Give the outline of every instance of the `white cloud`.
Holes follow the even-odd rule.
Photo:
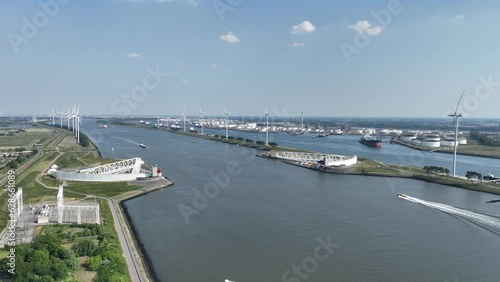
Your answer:
[[[310,33],[316,30],[315,26],[312,23],[308,21],[305,21],[297,25],[294,25],[292,28],[291,34],[301,34]]]
[[[182,80],[182,83],[189,84],[193,82],[184,78],[182,78],[181,82]]]
[[[127,56],[130,58],[138,58],[142,56],[138,53],[131,52],[130,54],[129,52]]]
[[[230,32],[229,31],[226,35],[222,35],[220,36],[220,40],[225,41],[229,43],[239,43],[240,41],[240,40],[234,33]]]
[[[291,46],[296,47],[302,47],[306,44],[303,42],[295,42],[291,44]]]
[[[211,66],[212,68],[216,68],[218,66],[216,64],[212,64]]]
[[[466,17],[462,14],[458,15],[455,16],[451,18],[454,20],[462,20]]]
[[[349,25],[348,28],[355,31],[360,33],[364,33],[370,36],[376,36],[382,33],[382,28],[379,26],[374,26],[367,21],[363,20],[364,21],[360,21],[356,22],[354,25]]]

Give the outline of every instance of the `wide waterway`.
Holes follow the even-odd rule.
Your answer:
[[[500,281],[498,266],[500,259],[500,220],[495,217],[485,219],[484,213],[500,216],[500,204],[484,204],[488,200],[500,198],[494,195],[406,179],[326,174],[255,157],[256,150],[154,130],[114,126],[107,130],[98,129],[98,125],[87,121],[82,128],[96,144],[104,155],[119,158],[140,157],[150,164],[157,164],[176,185],[126,202],[132,220],[160,281],[222,281],[229,279],[239,282],[250,281]],[[446,208],[441,211],[433,204],[425,205],[400,199],[396,195],[399,191],[417,198],[458,207],[467,211]],[[330,238],[333,248],[321,249],[315,259],[315,250]],[[209,187],[210,198],[198,197],[196,191],[202,192]],[[217,184],[213,174],[230,176]],[[190,216],[183,216],[180,207],[194,211]],[[150,146],[147,150],[140,148],[138,142]],[[303,138],[304,143],[323,141]],[[497,164],[499,160],[487,160]]]

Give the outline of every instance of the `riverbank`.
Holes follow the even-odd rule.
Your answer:
[[[413,179],[431,183],[445,185],[475,191],[483,192],[498,195],[500,195],[500,185],[487,182],[483,182],[477,183],[472,180],[455,177],[447,175],[430,174],[425,172],[422,168],[417,167],[389,164],[367,159],[359,158],[357,164],[350,167],[326,168],[321,168],[297,162],[277,159],[270,156],[271,152],[265,152],[258,155],[260,157],[283,162],[292,165],[325,173],[333,174],[356,175],[381,177],[400,178]]]
[[[166,178],[158,178],[118,183],[78,182],[68,182],[65,186],[65,201],[71,201],[97,198],[101,206],[103,227],[108,235],[105,244],[99,241],[98,248],[105,247],[106,243],[115,247],[107,249],[107,253],[121,259],[116,263],[119,267],[113,271],[124,281],[155,281],[154,273],[140,244],[140,238],[134,235],[133,223],[127,217],[122,208],[124,202],[131,199],[174,184]],[[97,147],[91,142],[84,147],[77,143],[75,137],[65,129],[54,128],[57,133],[52,138],[46,139],[43,147],[39,148],[39,154],[30,161],[19,168],[16,180],[16,187],[23,187],[23,195],[25,206],[29,204],[54,203],[59,185],[64,183],[45,173],[49,167],[57,163],[61,167],[75,168],[85,166],[96,166],[116,161],[108,158],[103,158]],[[0,208],[4,212],[7,202],[6,193],[0,193],[0,199],[2,200]],[[8,218],[3,215],[0,219],[1,226],[5,227]],[[83,265],[79,272],[90,272]],[[83,264],[89,258],[84,258]],[[125,266],[124,270],[120,265]],[[8,215],[7,211],[3,214]],[[49,126],[43,126],[51,129]]]
[[[134,248],[134,254],[137,260],[141,262],[139,266],[141,268],[141,272],[146,276],[149,281],[159,281],[159,280],[153,267],[153,264],[144,247],[143,243],[125,204],[126,201],[130,200],[173,185],[174,183],[166,178],[159,178],[161,179],[145,180],[151,183],[141,189],[132,191],[113,197],[119,207],[121,221],[122,219],[126,227],[126,235],[133,244]],[[130,181],[128,185],[134,185],[138,182],[144,183],[144,181]]]
[[[457,155],[462,155],[478,157],[482,157],[494,159],[500,159],[500,147],[492,147],[477,145],[459,145],[457,148]],[[423,151],[432,152],[436,152],[450,154],[454,154],[453,147],[445,148],[441,147],[437,148],[431,148],[423,147],[412,144],[402,141],[396,136],[391,139],[391,143],[395,143],[412,149]]]
[[[154,270],[153,265],[144,247],[141,239],[128,212],[125,203],[127,201],[150,193],[173,185],[175,184],[166,177],[158,177],[158,178],[142,180],[134,180],[126,182],[128,185],[134,187],[139,186],[140,188],[122,193],[111,197],[112,201],[112,204],[118,206],[118,217],[124,227],[124,234],[132,247],[132,252],[135,257],[135,259],[138,263],[138,267],[140,271],[146,279],[146,281],[158,281],[158,278]],[[105,159],[95,144],[91,142],[92,144],[98,151],[99,158]],[[125,253],[125,249],[121,251]]]

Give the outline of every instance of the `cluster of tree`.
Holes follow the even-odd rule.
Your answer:
[[[65,233],[63,229],[60,229],[54,232],[55,235],[64,240],[74,240],[78,238],[85,237],[101,235],[102,233],[102,227],[96,224],[71,224],[70,227],[84,228],[84,230],[76,233],[66,232]],[[64,225],[55,224],[54,227],[62,226]]]
[[[434,173],[444,175],[448,175],[450,172],[448,168],[441,167],[435,166],[424,166],[423,170],[427,173]]]
[[[467,171],[466,174],[466,178],[469,179],[477,179],[481,180],[482,178],[482,174],[474,171]]]
[[[0,133],[0,136],[14,136],[18,133],[25,132],[27,131],[23,129],[18,129],[14,131],[4,132]]]
[[[496,140],[490,137],[486,134],[482,134],[477,130],[473,130],[471,131],[470,132],[470,138],[477,141],[480,145],[496,147],[500,147],[500,140]]]
[[[93,271],[97,271],[97,273],[93,280],[93,281],[97,282],[120,281],[127,281],[128,272],[127,267],[122,258],[122,251],[119,244],[116,243],[117,239],[108,233],[103,235],[99,236],[100,241],[97,248],[93,249],[92,242],[82,243],[77,247],[75,247],[79,252],[83,253],[89,257],[86,264],[86,269]]]
[[[28,245],[20,245],[16,246],[16,268],[14,277],[15,281],[48,281],[61,281],[69,278],[72,272],[76,270],[78,263],[75,255],[72,251],[68,250],[61,246],[61,239],[53,234],[43,234],[36,237],[33,243]],[[8,267],[6,258],[0,262],[0,271],[4,273],[8,273],[9,265]]]
[[[27,155],[23,155],[19,156],[14,159],[9,161],[6,165],[8,167],[12,169],[16,169],[19,165],[31,157],[37,154],[38,150],[36,148],[32,153]],[[20,149],[25,149],[23,148],[18,148]],[[25,150],[21,150],[23,151]]]
[[[91,142],[89,138],[84,134],[81,131],[80,134],[80,145],[83,147],[89,147],[91,146]]]

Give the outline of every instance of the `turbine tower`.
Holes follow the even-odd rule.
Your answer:
[[[52,112],[48,115],[52,117],[52,126],[54,126],[55,122],[54,117],[55,119],[55,113],[53,109]]]
[[[63,116],[64,115],[65,115],[67,114],[63,111],[57,111],[60,116],[60,128],[62,128]]]
[[[304,127],[303,116],[303,111],[301,111],[301,131],[302,131]]]
[[[75,124],[76,122],[76,134],[78,145],[80,142],[80,129],[81,117],[79,111],[80,105],[78,105],[78,109],[77,107],[75,118],[76,118]]]
[[[69,132],[70,129],[70,125],[71,113],[70,115],[71,108],[68,108],[68,110],[66,114],[67,120],[67,128]]]
[[[228,118],[229,112],[227,112],[226,106],[225,108],[225,117],[226,133],[226,138],[227,140],[229,136],[228,129]]]
[[[461,116],[462,118],[462,114],[457,114],[458,108],[460,104],[462,98],[465,93],[465,89],[459,99],[455,112],[454,113],[454,114],[447,116],[454,117],[455,129],[454,151],[453,158],[453,171],[452,171],[454,178],[456,175],[456,157],[458,142],[458,121]]]
[[[204,119],[204,114],[201,108],[200,107],[201,122],[201,135],[204,135],[204,121],[203,117]]]
[[[268,146],[268,139],[269,127],[269,123],[268,118],[269,114],[267,110],[266,110],[265,114],[266,118],[266,136],[265,145]]]
[[[183,118],[183,131],[186,132],[186,114],[185,109],[184,107]]]

